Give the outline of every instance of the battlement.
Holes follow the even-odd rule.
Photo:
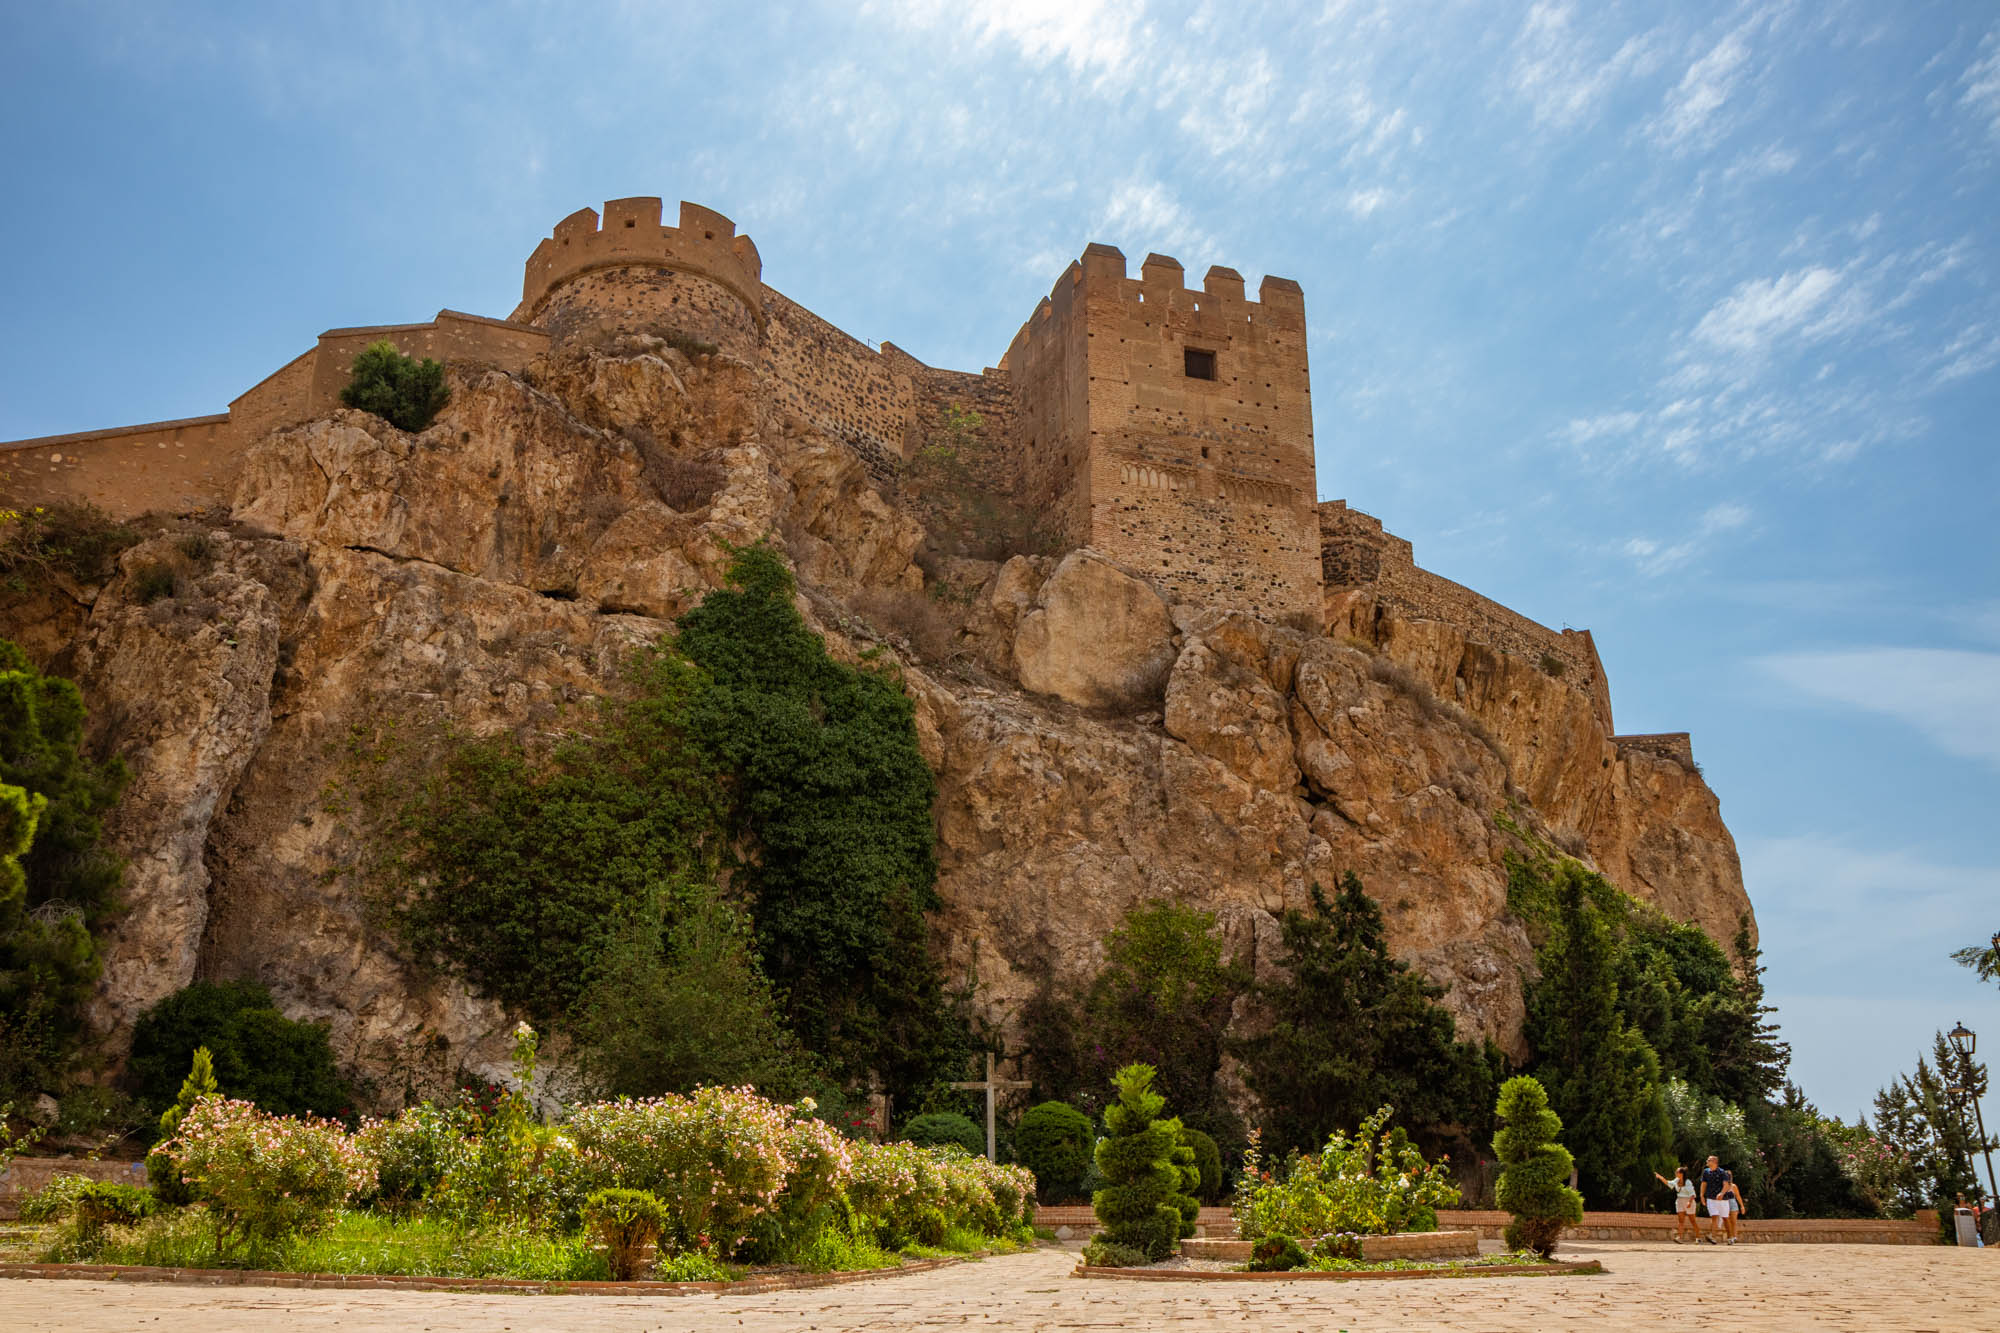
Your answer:
[[[737,234],[734,221],[708,208],[682,201],[677,226],[662,225],[663,202],[657,196],[607,200],[601,220],[595,209],[583,208],[563,219],[532,253],[525,267],[522,303],[511,318],[521,322],[536,322],[553,291],[582,274],[599,269],[633,266],[660,268],[706,278],[733,293],[761,326],[764,318],[760,255],[750,236]]]
[[[1253,327],[1303,336],[1305,328],[1303,288],[1294,280],[1267,275],[1260,283],[1256,300],[1246,297],[1245,279],[1234,268],[1211,265],[1199,289],[1184,286],[1184,266],[1173,257],[1149,252],[1137,278],[1129,276],[1127,256],[1114,245],[1090,243],[1079,260],[1073,262],[1019,330],[1000,366],[1008,368],[1009,358],[1018,359],[1029,342],[1057,336],[1057,328],[1087,284],[1092,303],[1110,301],[1127,308],[1129,315],[1155,324],[1172,321],[1197,337],[1231,337]]]

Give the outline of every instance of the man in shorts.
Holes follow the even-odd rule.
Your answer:
[[[1709,1220],[1708,1232],[1701,1238],[1710,1244],[1719,1244],[1715,1237],[1719,1228],[1728,1234],[1728,1243],[1735,1244],[1734,1228],[1731,1221],[1737,1195],[1731,1173],[1721,1168],[1717,1155],[1710,1155],[1700,1177],[1699,1189]]]

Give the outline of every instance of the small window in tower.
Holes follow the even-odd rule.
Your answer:
[[[1217,380],[1216,359],[1216,352],[1189,347],[1184,349],[1184,365],[1186,377],[1212,381]]]

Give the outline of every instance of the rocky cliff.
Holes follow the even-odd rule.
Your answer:
[[[855,455],[774,407],[750,365],[637,340],[505,372],[455,370],[451,405],[417,437],[350,410],[272,436],[254,448],[228,512],[157,519],[103,587],[34,586],[0,603],[0,631],[83,684],[99,741],[129,756],[136,780],[115,817],[115,839],[131,860],[127,914],[111,939],[94,1015],[113,1052],[144,1008],[196,977],[263,980],[290,1015],[330,1022],[336,1051],[388,1101],[426,1069],[504,1069],[508,1015],[403,957],[344,873],[357,857],[341,789],[352,748],[414,718],[477,732],[560,727],[565,707],[609,687],[627,650],[658,635],[720,579],[730,546],[772,536],[799,568],[803,609],[841,655],[880,645],[902,659],[927,756],[939,776],[940,950],[1004,1029],[1042,978],[1079,985],[1094,972],[1102,939],[1132,905],[1164,895],[1214,911],[1237,954],[1263,969],[1275,963],[1276,913],[1352,867],[1383,905],[1393,947],[1441,983],[1465,1028],[1518,1044],[1527,938],[1505,910],[1502,815],[1590,859],[1628,891],[1727,940],[1748,908],[1732,842],[1701,776],[1673,760],[1614,745],[1582,691],[1432,622],[1400,620],[1356,595],[1330,599],[1323,634],[1168,602],[1150,582],[1089,551],[992,563],[929,560],[913,510],[877,490]],[[173,570],[175,593],[142,604],[142,584]]]

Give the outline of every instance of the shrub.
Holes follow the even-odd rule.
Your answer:
[[[584,1223],[603,1245],[614,1281],[631,1281],[639,1276],[647,1248],[657,1244],[668,1221],[667,1208],[656,1196],[646,1191],[615,1188],[593,1192],[585,1201],[582,1210]]]
[[[1095,1135],[1092,1119],[1064,1102],[1048,1101],[1031,1108],[1022,1115],[1015,1128],[1015,1151],[1018,1161],[1034,1175],[1038,1197],[1046,1203],[1057,1203],[1080,1197],[1093,1155]]]
[[[288,1020],[277,1010],[266,988],[250,981],[196,982],[156,1004],[135,1025],[129,1070],[136,1095],[151,1106],[169,1105],[198,1046],[212,1052],[214,1077],[220,1093],[253,1102],[268,1112],[330,1116],[346,1112],[352,1098],[336,1072],[325,1025]]]
[[[142,606],[149,606],[156,602],[176,595],[179,579],[174,569],[164,562],[150,562],[135,566],[131,578],[131,596],[133,601]]]
[[[148,1180],[161,1201],[171,1206],[182,1206],[192,1201],[192,1193],[173,1161],[160,1147],[174,1138],[186,1113],[201,1099],[220,1093],[213,1072],[211,1052],[204,1046],[195,1048],[189,1073],[183,1082],[174,1103],[158,1117],[156,1146],[147,1159]]]
[[[1193,1152],[1198,1176],[1194,1192],[1198,1202],[1211,1203],[1219,1197],[1222,1183],[1222,1168],[1219,1148],[1211,1136],[1201,1131],[1183,1127],[1181,1134],[1182,1143]]]
[[[464,1170],[470,1163],[471,1151],[468,1142],[476,1127],[475,1116],[465,1107],[440,1107],[428,1102],[406,1109],[391,1120],[364,1120],[354,1139],[376,1171],[376,1202],[391,1212],[408,1212],[430,1199],[450,1173]]]
[[[944,661],[955,649],[962,620],[936,597],[913,589],[869,587],[858,590],[848,598],[849,608],[885,636],[901,636],[920,659],[933,663]]]
[[[1119,1070],[1113,1081],[1119,1099],[1104,1113],[1110,1135],[1096,1145],[1096,1161],[1108,1184],[1093,1196],[1093,1209],[1107,1240],[1139,1249],[1155,1261],[1166,1258],[1180,1237],[1182,1217],[1178,1202],[1182,1177],[1172,1158],[1177,1142],[1177,1122],[1159,1119],[1165,1100],[1151,1089],[1155,1072],[1149,1065],[1133,1064]]]
[[[600,1103],[578,1109],[568,1127],[582,1151],[603,1162],[604,1184],[650,1191],[660,1198],[669,1213],[668,1238],[674,1245],[729,1257],[749,1238],[757,1221],[773,1211],[792,1168],[792,1111],[758,1097],[752,1090],[709,1087],[689,1095]]]
[[[916,1116],[906,1123],[900,1136],[904,1141],[923,1146],[957,1146],[974,1155],[983,1154],[985,1147],[984,1131],[969,1118],[955,1112],[935,1112]]]
[[[662,501],[677,512],[688,513],[705,508],[722,488],[726,478],[723,468],[715,463],[674,454],[664,454],[657,459],[647,458],[644,473],[653,483]]]
[[[1083,1261],[1087,1266],[1121,1268],[1135,1268],[1148,1266],[1152,1261],[1146,1251],[1136,1247],[1106,1240],[1098,1236],[1085,1244],[1083,1251]]]
[[[1319,1154],[1298,1159],[1283,1180],[1262,1171],[1253,1157],[1246,1161],[1253,1182],[1238,1196],[1237,1217],[1240,1234],[1250,1238],[1272,1235],[1310,1236],[1333,1232],[1384,1234],[1435,1228],[1435,1208],[1459,1198],[1446,1160],[1428,1164],[1400,1129],[1384,1130],[1392,1109],[1385,1106],[1360,1124],[1353,1136],[1335,1130]]]
[[[56,1175],[40,1190],[24,1198],[19,1205],[19,1216],[23,1222],[41,1225],[62,1222],[73,1215],[78,1197],[94,1182],[88,1177],[75,1174]]]
[[[198,1200],[207,1205],[214,1220],[217,1249],[224,1252],[242,1243],[254,1252],[278,1247],[294,1235],[311,1235],[330,1224],[345,1199],[372,1186],[372,1171],[359,1147],[337,1124],[315,1119],[297,1119],[266,1114],[249,1103],[212,1096],[198,1101],[182,1120],[176,1137],[165,1148]]]
[[[1549,1108],[1547,1093],[1535,1078],[1520,1075],[1507,1081],[1501,1090],[1496,1112],[1503,1125],[1495,1137],[1494,1148],[1502,1170],[1495,1192],[1499,1207],[1514,1214],[1504,1236],[1509,1249],[1530,1251],[1545,1258],[1553,1255],[1562,1228],[1582,1222],[1582,1197],[1566,1183],[1574,1166],[1574,1157],[1553,1139],[1563,1129],[1561,1119]]]
[[[1307,1256],[1297,1240],[1289,1236],[1269,1235],[1258,1240],[1253,1246],[1250,1258],[1246,1266],[1249,1272],[1276,1272],[1291,1271],[1306,1266]]]
[[[1325,1234],[1315,1242],[1312,1252],[1316,1259],[1358,1261],[1364,1258],[1364,1244],[1361,1236],[1352,1232],[1341,1231]]]
[[[103,584],[115,574],[117,556],[141,540],[140,532],[93,505],[80,502],[61,502],[17,513],[0,509],[0,574],[17,576],[36,571],[66,576],[84,584]]]
[[[404,355],[388,340],[371,343],[353,359],[351,380],[341,393],[341,400],[347,406],[375,414],[404,431],[415,433],[424,430],[449,399],[450,393],[443,381],[443,366],[435,360],[421,360]]]

